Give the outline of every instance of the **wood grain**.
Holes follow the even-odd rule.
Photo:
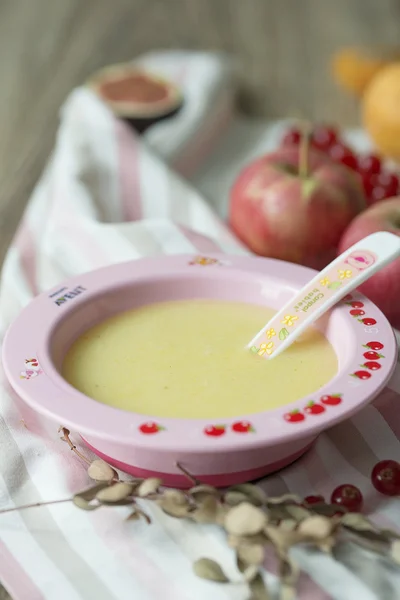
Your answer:
[[[329,75],[329,57],[339,46],[351,44],[396,44],[399,38],[400,20],[400,0],[273,0],[0,0],[0,264],[32,190],[41,173],[53,145],[57,128],[59,107],[71,89],[79,84],[97,68],[110,63],[127,60],[142,52],[156,48],[183,48],[225,51],[234,56],[238,65],[241,91],[239,98],[241,108],[249,113],[270,118],[299,114],[318,120],[337,121],[343,125],[357,124],[358,109],[355,103],[336,88]],[[8,597],[0,590],[0,600]]]

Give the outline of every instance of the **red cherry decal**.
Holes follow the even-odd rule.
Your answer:
[[[355,317],[357,316],[361,316],[365,315],[365,311],[361,309],[352,309],[351,311],[350,309],[350,314]]]
[[[375,341],[370,341],[362,347],[369,348],[372,350],[378,351],[384,348],[384,346],[381,342]]]
[[[309,402],[304,410],[307,414],[310,414],[315,415],[320,414],[325,411],[325,408],[321,405],[317,404],[313,402]]]
[[[365,307],[364,306],[364,304],[362,302],[358,301],[352,301],[348,303],[352,306],[352,307],[357,309]]]
[[[209,426],[204,429],[204,433],[208,436],[217,437],[224,435],[226,431],[226,429],[225,425],[213,425]]]
[[[359,370],[361,371],[357,371],[351,375],[354,377],[356,377],[362,380],[365,380],[370,378],[372,374],[367,371],[365,371]]]
[[[305,417],[302,413],[297,410],[294,410],[284,415],[284,419],[289,422],[298,422],[302,421],[306,418]]]
[[[253,427],[250,422],[246,421],[241,421],[239,422],[235,422],[232,426],[232,430],[238,433],[244,433],[253,432],[255,431]]]
[[[365,319],[360,319],[358,320],[364,324],[364,325],[369,326],[375,325],[378,322],[374,319],[372,318],[363,318]]]
[[[372,351],[368,351],[363,354],[363,356],[368,360],[378,360],[385,357],[383,355],[378,353],[379,352]]]
[[[350,302],[352,299],[353,298],[351,294],[349,294],[347,295],[343,298],[344,303],[345,302]]]
[[[333,394],[331,395],[325,395],[320,398],[321,402],[326,405],[333,406],[335,406],[341,403],[342,399],[342,395],[340,394]]]
[[[148,422],[141,425],[140,424],[139,430],[144,434],[154,434],[164,429],[164,428],[154,422]]]
[[[377,362],[373,361],[369,361],[364,364],[365,365],[360,365],[361,367],[366,368],[372,370],[378,370],[381,368],[381,364]]]

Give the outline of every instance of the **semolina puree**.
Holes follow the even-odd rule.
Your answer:
[[[299,398],[315,392],[336,375],[338,367],[336,354],[327,339],[315,328],[311,328],[274,360],[265,360],[247,350],[245,345],[276,312],[266,307],[214,300],[183,300],[149,305],[118,314],[89,329],[74,342],[64,360],[62,374],[70,384],[91,398],[114,407],[155,417],[220,419],[269,410],[286,405]]]

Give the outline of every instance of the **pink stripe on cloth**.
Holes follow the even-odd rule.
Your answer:
[[[118,149],[119,169],[119,182],[122,213],[125,221],[133,221],[140,220],[142,216],[139,161],[139,152],[140,144],[137,135],[132,131],[128,125],[116,119],[115,124],[116,136]]]
[[[44,600],[44,596],[34,584],[24,568],[23,569],[2,541],[0,539],[0,579],[5,586],[12,597],[30,600]]]
[[[307,474],[307,476],[313,488],[309,493],[317,493],[322,495],[327,499],[329,499],[331,492],[337,486],[329,474],[329,472],[325,466],[318,445],[318,438],[314,445],[309,452],[308,452],[300,459],[299,464],[303,467]]]
[[[121,520],[121,516],[117,514],[113,515],[106,521],[98,511],[93,516],[93,522],[96,532],[106,545],[120,561],[122,561],[132,575],[146,590],[151,598],[167,600],[188,600],[188,596],[182,593],[181,589],[174,581],[174,577],[169,577],[166,572],[147,556],[139,542],[135,542],[133,529],[132,536],[128,537],[123,530],[128,526],[127,523]],[[141,525],[146,528],[146,522]]]
[[[198,166],[203,162],[207,155],[214,149],[215,145],[221,136],[227,129],[232,120],[232,105],[230,100],[225,102],[213,116],[209,120],[208,124],[200,123],[198,129],[194,135],[198,136],[199,140],[195,152],[184,153],[174,161],[174,168],[186,177],[190,177],[196,170]]]
[[[36,246],[34,238],[28,225],[26,217],[24,217],[19,226],[14,238],[13,245],[17,250],[19,254],[20,262],[23,271],[25,275],[30,289],[33,295],[37,295],[39,291],[36,280]]]
[[[316,583],[311,579],[307,573],[301,571],[298,581],[296,591],[297,592],[296,597],[299,600],[330,600],[331,597]],[[267,547],[264,563],[264,568],[273,575],[278,576],[278,565],[276,556],[270,547]]]
[[[393,432],[399,441],[400,439],[400,428],[399,409],[400,395],[396,392],[388,388],[385,388],[374,402],[375,409],[377,409]]]
[[[216,241],[212,239],[182,225],[178,224],[177,227],[189,241],[199,252],[210,253],[220,253],[222,252],[221,248]]]

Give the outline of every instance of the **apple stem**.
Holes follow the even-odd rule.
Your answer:
[[[301,129],[302,129],[302,133],[299,148],[299,176],[303,179],[307,179],[309,175],[309,163],[310,131],[310,127],[308,123],[303,123]]]

